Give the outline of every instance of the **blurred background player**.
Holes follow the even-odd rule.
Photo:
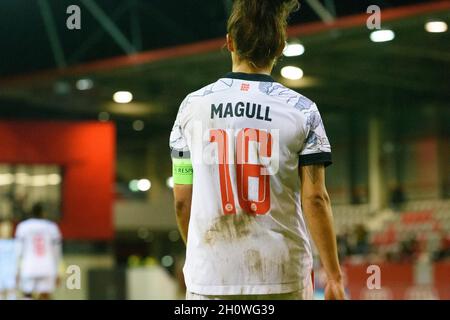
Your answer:
[[[44,218],[44,209],[42,203],[37,203],[32,207],[31,218],[20,223],[17,227],[15,236],[18,244],[18,274],[20,285],[20,289],[26,298],[31,298],[34,296],[38,299],[50,299],[59,281],[58,274],[58,268],[62,254],[61,243],[61,234],[59,228],[55,223]]]
[[[314,287],[312,277],[313,262],[309,234],[314,240],[327,276],[325,299],[344,299],[343,281],[338,259],[330,200],[325,184],[325,167],[331,164],[331,149],[316,103],[275,81],[270,75],[277,59],[285,48],[287,17],[298,5],[297,0],[235,0],[228,24],[227,45],[232,57],[232,71],[216,82],[188,95],[181,105],[170,139],[174,166],[175,198],[177,216],[182,236],[187,243],[186,263],[184,269],[187,288],[187,299],[312,299]],[[204,158],[207,149],[216,146],[218,162],[207,163]],[[208,133],[208,141],[203,133],[197,133],[200,128]]]
[[[5,299],[13,300],[16,296],[15,292],[16,288],[16,274],[17,270],[16,263],[16,245],[15,241],[12,237],[13,233],[13,226],[10,220],[5,219],[1,220],[0,218],[0,300]]]

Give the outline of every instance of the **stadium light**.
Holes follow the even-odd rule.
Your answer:
[[[138,192],[139,191],[138,184],[138,180],[131,180],[129,183],[129,187],[130,191],[134,192]]]
[[[15,179],[14,176],[14,175],[7,173],[5,174],[0,174],[0,186],[9,185],[13,183]]]
[[[61,182],[61,176],[58,174],[49,174],[47,178],[47,181],[48,185],[59,185]]]
[[[293,66],[286,66],[281,69],[281,75],[285,78],[291,80],[298,80],[302,78],[304,73],[303,74],[303,70],[297,67]]]
[[[303,45],[298,43],[288,43],[283,51],[283,55],[287,57],[293,57],[302,55],[305,51],[305,49]]]
[[[82,91],[91,89],[93,86],[93,81],[90,79],[79,79],[76,83],[76,87],[77,89]]]
[[[15,174],[15,178],[14,180],[16,184],[20,184],[27,185],[29,182],[30,178],[28,174],[21,172],[19,172]]]
[[[180,235],[178,231],[177,230],[173,230],[169,232],[168,237],[171,242],[176,242],[180,239]]]
[[[173,177],[169,177],[166,181],[166,184],[168,188],[173,189],[174,185]]]
[[[174,261],[173,257],[169,255],[165,255],[167,256],[162,257],[161,262],[162,266],[167,267],[171,267],[173,265]]]
[[[448,30],[448,26],[446,22],[442,21],[430,21],[425,24],[425,29],[427,32],[434,33],[440,33],[445,32]]]
[[[119,92],[115,92],[113,96],[113,100],[117,103],[124,104],[131,102],[133,100],[133,96],[131,92],[127,91],[117,91]]]
[[[103,111],[98,114],[98,120],[102,122],[106,122],[110,120],[110,114],[107,112]]]
[[[385,42],[393,40],[395,37],[395,33],[391,30],[375,30],[377,31],[373,31],[370,35],[370,40],[373,42]]]
[[[139,191],[144,192],[148,191],[151,187],[151,182],[147,179],[139,179],[137,183],[137,187]]]
[[[141,120],[135,120],[132,125],[134,130],[137,131],[142,131],[144,129],[145,125],[143,121]]]
[[[33,175],[35,176],[30,176],[30,180],[29,185],[33,186],[34,187],[44,187],[48,185],[48,179],[47,175]]]

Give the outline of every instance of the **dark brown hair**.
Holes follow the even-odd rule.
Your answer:
[[[43,218],[44,214],[44,208],[42,203],[38,202],[33,205],[31,211],[31,217],[38,218]]]
[[[298,0],[235,0],[231,14],[228,21],[227,30],[234,42],[236,52],[240,59],[247,60],[256,67],[261,68],[269,66],[277,58],[281,55],[284,48],[287,36],[286,34],[287,20],[289,14],[299,6]]]

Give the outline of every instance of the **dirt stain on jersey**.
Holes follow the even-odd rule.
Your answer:
[[[221,241],[232,242],[241,239],[250,235],[253,227],[256,223],[255,221],[255,217],[250,215],[244,214],[235,214],[231,215],[223,215],[215,219],[211,226],[204,235],[204,242],[211,245],[217,242],[223,242]]]
[[[251,250],[246,251],[245,255],[246,261],[246,266],[248,266],[250,272],[249,273],[257,276],[261,278],[262,279],[259,280],[264,281],[265,275],[263,268],[264,268],[264,262],[260,252],[256,250],[251,249]]]

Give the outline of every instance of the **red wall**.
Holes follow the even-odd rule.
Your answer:
[[[70,122],[0,121],[0,163],[35,164],[53,164],[62,166],[64,171],[62,191],[62,218],[60,222],[60,226],[65,239],[107,240],[113,237],[112,207],[115,169],[115,126],[110,123],[86,122]]]
[[[370,274],[367,273],[368,264],[346,264],[344,269],[346,274],[347,286],[350,293],[350,297],[355,300],[366,299],[368,293],[372,293],[372,299],[390,299],[401,300],[414,298],[415,299],[424,299],[432,297],[435,299],[445,300],[450,299],[450,262],[446,261],[433,264],[433,281],[428,285],[421,285],[415,282],[414,275],[414,264],[409,264],[389,263],[387,262],[379,264],[381,275],[381,290],[367,290],[367,280]]]
[[[434,283],[438,285],[437,291],[438,290],[440,296],[450,300],[450,261],[445,261],[447,262],[439,262],[434,264],[434,268],[433,272],[434,278]]]
[[[382,263],[378,264],[381,274],[381,287],[389,290],[389,295],[384,298],[388,299],[402,299],[408,286],[410,286],[413,282],[413,270],[411,264]],[[350,292],[351,299],[364,299],[364,295],[367,287],[367,279],[371,276],[367,272],[367,268],[370,264],[346,264],[345,269],[347,280],[347,286]]]

